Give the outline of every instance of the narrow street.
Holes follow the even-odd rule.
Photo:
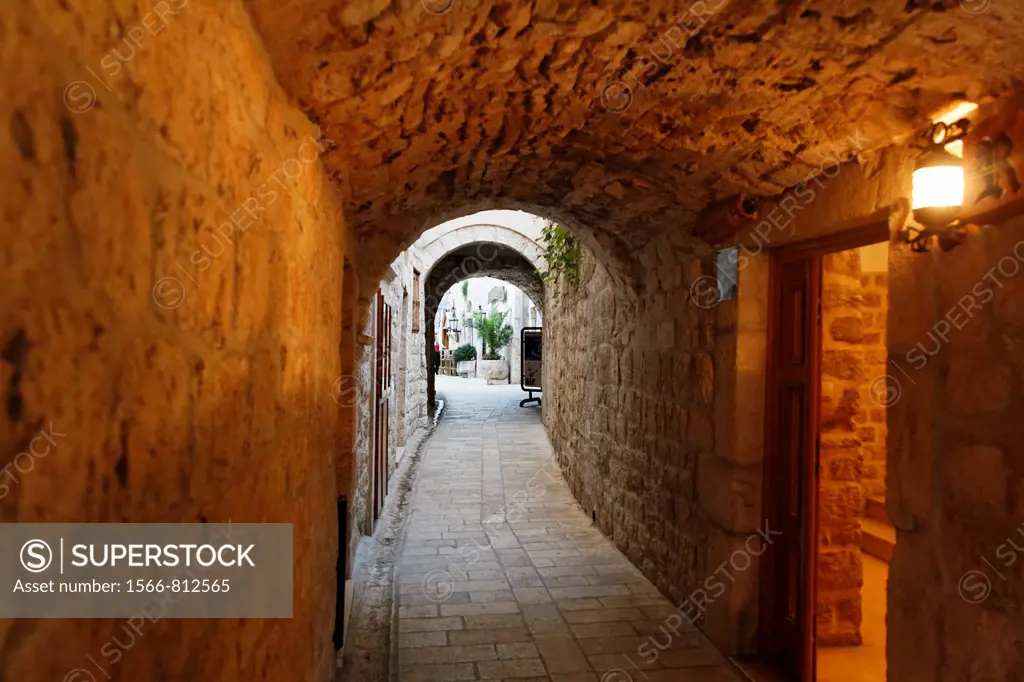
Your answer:
[[[688,623],[673,615],[674,607],[622,556],[575,503],[554,461],[537,406],[518,407],[523,394],[517,386],[485,386],[482,381],[438,376],[438,390],[447,401],[447,412],[425,447],[414,494],[409,525],[400,550],[396,573],[397,587],[399,669],[397,679],[406,682],[492,679],[549,680],[560,682],[689,682],[725,682],[739,679],[717,651]]]

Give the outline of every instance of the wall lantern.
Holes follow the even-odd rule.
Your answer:
[[[963,140],[968,131],[969,123],[965,118],[952,123],[935,123],[931,131],[931,144],[918,161],[912,176],[912,209],[914,219],[918,225],[907,225],[900,234],[915,252],[929,252],[933,236],[942,251],[947,251],[962,243],[967,225],[958,218],[964,202],[965,184],[965,170],[962,156]]]
[[[460,330],[459,323],[454,306],[446,330],[456,343],[459,341]]]

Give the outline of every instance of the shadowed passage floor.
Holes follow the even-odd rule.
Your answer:
[[[440,376],[437,385],[447,402],[447,412],[425,447],[415,487],[410,519],[398,560],[398,676],[400,682],[476,680],[526,680],[568,682],[740,682],[725,660],[688,622],[679,627],[674,608],[598,530],[573,499],[556,463],[536,406],[518,407],[524,393],[516,386],[487,386],[479,381]]]

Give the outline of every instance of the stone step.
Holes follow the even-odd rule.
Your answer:
[[[867,518],[880,523],[891,525],[888,518],[884,500],[873,498],[868,498],[866,502],[865,511],[865,515]]]
[[[888,563],[891,559],[896,539],[895,529],[887,522],[883,523],[871,518],[861,518],[861,527],[862,531],[861,546],[864,552]]]

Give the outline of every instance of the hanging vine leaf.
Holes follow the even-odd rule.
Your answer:
[[[553,222],[550,222],[542,228],[541,240],[545,249],[543,257],[546,263],[546,269],[542,276],[545,282],[556,285],[560,280],[569,289],[574,289],[578,283],[579,277],[580,243],[576,236],[565,227]]]

